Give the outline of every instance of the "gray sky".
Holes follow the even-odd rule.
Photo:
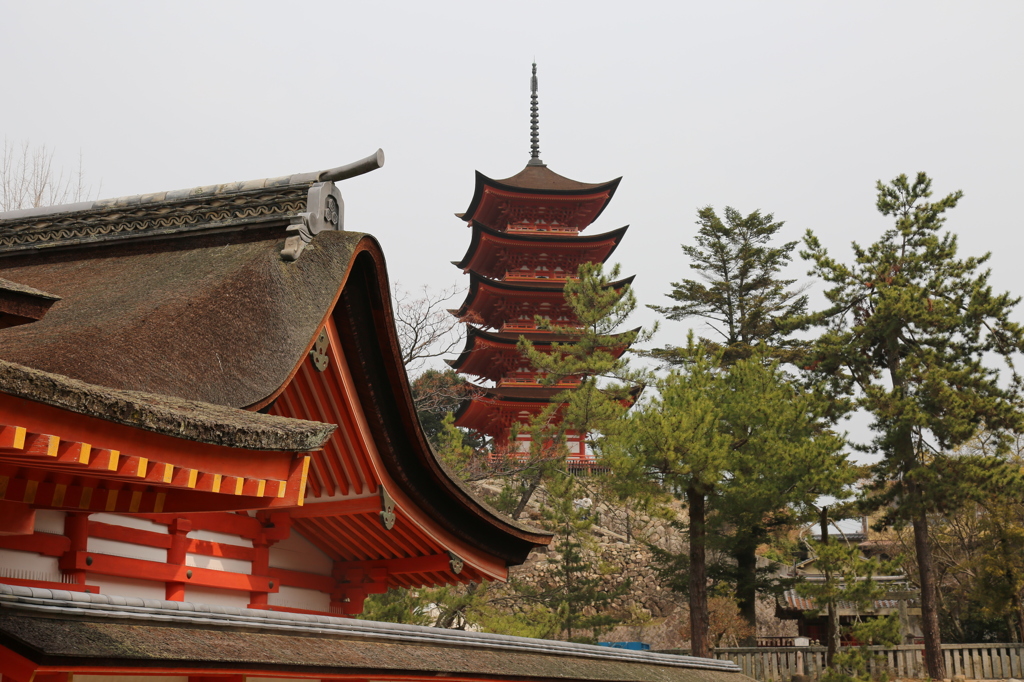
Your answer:
[[[875,181],[924,170],[934,178],[937,195],[961,188],[966,196],[949,221],[967,255],[991,251],[996,288],[1020,291],[1021,212],[1017,209],[1024,172],[1024,2],[972,2],[468,2],[61,2],[0,0],[0,60],[5,66],[0,131],[9,141],[51,145],[65,165],[74,165],[81,150],[88,176],[109,197],[336,167],[383,147],[388,160],[381,171],[342,184],[348,229],[373,233],[383,244],[392,276],[410,289],[425,283],[438,287],[467,280],[449,263],[464,254],[470,231],[451,214],[464,210],[472,197],[474,169],[498,179],[518,172],[528,159],[529,74],[533,58],[539,63],[542,158],[553,171],[587,183],[625,178],[593,232],[633,226],[614,257],[632,275],[641,303],[662,303],[672,281],[689,275],[678,244],[692,239],[696,210],[706,205],[773,212],[794,240],[810,227],[839,254],[853,238],[869,244],[889,223],[874,210]],[[683,343],[685,324],[665,326],[655,343]]]

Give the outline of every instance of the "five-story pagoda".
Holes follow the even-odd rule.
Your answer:
[[[621,178],[598,184],[582,183],[554,173],[540,160],[536,63],[531,80],[531,157],[525,168],[514,176],[497,181],[477,172],[475,192],[467,211],[456,215],[472,229],[471,243],[464,257],[454,264],[470,276],[470,288],[464,303],[452,313],[467,323],[467,344],[458,358],[448,362],[454,369],[492,383],[461,405],[454,424],[492,436],[496,453],[529,452],[529,429],[523,429],[514,445],[510,443],[510,428],[517,423],[525,425],[548,406],[553,396],[580,382],[579,377],[565,377],[558,385],[542,385],[543,377],[519,351],[516,344],[523,335],[539,350],[551,350],[551,344],[571,342],[573,337],[558,335],[538,327],[536,317],[546,318],[559,327],[571,327],[579,323],[563,296],[565,281],[576,276],[581,263],[605,263],[628,228],[587,236],[579,234],[598,218],[612,197]],[[590,458],[583,444],[585,434],[566,433],[570,461],[586,461]],[[612,284],[617,287],[630,283],[632,277]]]

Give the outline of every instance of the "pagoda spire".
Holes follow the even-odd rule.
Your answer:
[[[546,166],[541,160],[539,154],[539,123],[538,90],[537,65],[535,61],[532,66],[531,89],[531,124],[530,128],[531,132],[531,157],[527,165],[530,166]]]

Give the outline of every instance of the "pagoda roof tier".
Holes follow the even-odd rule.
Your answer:
[[[496,387],[486,389],[463,403],[455,414],[455,426],[469,428],[498,439],[504,436],[515,422],[525,423],[548,406],[556,395],[565,391],[568,387]],[[643,386],[637,386],[630,390],[631,397],[634,402],[643,390]]]
[[[621,178],[603,183],[581,183],[556,174],[545,166],[529,166],[514,176],[501,180],[494,180],[477,171],[474,195],[467,210],[457,216],[469,222],[479,221],[494,229],[505,231],[511,223],[541,223],[582,230],[597,219],[613,195]]]
[[[473,221],[471,242],[462,260],[452,263],[464,271],[472,270],[492,279],[501,279],[510,271],[517,269],[518,263],[512,261],[516,257],[534,258],[547,253],[553,262],[558,259],[558,254],[571,254],[570,260],[577,265],[581,262],[605,262],[618,245],[629,226],[601,234],[582,236],[554,233],[536,233],[508,232],[492,229],[477,221]],[[565,274],[573,275],[574,271]]]
[[[484,390],[462,404],[455,415],[455,426],[469,428],[499,439],[507,435],[508,429],[516,422],[525,423],[548,406],[555,395],[564,391],[566,387],[497,387]]]
[[[566,318],[565,323],[571,323],[574,316],[564,297],[564,281],[533,281],[527,284],[513,283],[486,278],[478,273],[470,271],[471,282],[466,298],[459,308],[450,310],[456,317],[477,323],[482,326],[498,329],[510,321],[520,320],[532,323],[534,315],[561,316]],[[634,275],[608,284],[610,288],[618,289],[632,283]]]
[[[561,335],[545,332],[518,333],[512,332],[488,332],[472,325],[467,325],[467,337],[465,347],[457,359],[445,361],[456,371],[477,376],[498,382],[507,371],[514,371],[515,365],[523,361],[523,357],[518,348],[519,338],[526,338],[541,350],[549,350],[552,343],[572,343],[578,338],[570,335]],[[614,348],[616,358],[626,351],[626,345]],[[631,332],[614,335],[620,339]]]

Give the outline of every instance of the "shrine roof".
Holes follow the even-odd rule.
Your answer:
[[[357,246],[371,238],[356,232],[323,232],[299,260],[289,263],[278,256],[285,235],[282,229],[202,235],[157,241],[127,240],[103,246],[20,255],[4,263],[7,278],[62,296],[42,320],[0,330],[0,359],[112,389],[139,391],[239,408],[248,407],[271,395],[288,379],[298,358],[304,354],[340,289]]]
[[[143,669],[235,670],[253,675],[266,671],[301,673],[395,675],[421,680],[451,673],[463,679],[576,680],[603,680],[609,682],[728,682],[745,678],[733,662],[494,634],[282,612],[265,611],[0,585],[0,642],[32,664],[63,668],[87,666],[101,674]]]
[[[304,420],[279,417],[250,411],[149,393],[108,388],[0,360],[0,392],[83,415],[98,416],[105,420],[191,441],[254,450],[310,451],[320,448],[335,429],[336,425]]]
[[[2,278],[0,278],[0,291],[26,295],[56,301],[59,297],[37,289]]]

